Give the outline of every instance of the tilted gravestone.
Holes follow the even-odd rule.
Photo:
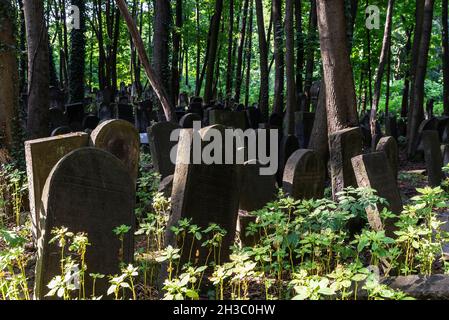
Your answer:
[[[397,179],[398,173],[398,163],[399,159],[398,148],[396,140],[392,137],[391,136],[389,137],[385,137],[381,138],[377,145],[376,150],[376,151],[380,152],[384,152],[387,158],[389,164],[393,172],[395,179]]]
[[[269,202],[275,199],[276,195],[276,179],[275,175],[261,175],[260,172],[261,166],[259,162],[255,160],[249,160],[244,163],[242,170],[242,176],[240,196],[239,207],[242,210],[249,211],[253,211],[261,209]]]
[[[443,160],[441,152],[438,131],[434,130],[424,130],[421,135],[421,143],[424,153],[425,160],[428,178],[428,182],[430,186],[435,187],[440,185],[443,179],[443,174],[442,170],[443,164]]]
[[[25,142],[25,150],[29,195],[30,207],[32,222],[32,231],[35,241],[40,237],[40,223],[41,201],[41,197],[45,182],[53,167],[62,157],[74,150],[79,148],[88,146],[88,135],[84,133],[75,133],[65,135],[28,141]]]
[[[179,123],[181,127],[186,129],[189,128],[193,128],[193,122],[195,121],[199,121],[200,123],[202,119],[200,115],[196,113],[189,113],[185,115],[180,119]]]
[[[417,146],[419,151],[423,151],[422,135],[424,131],[429,131],[438,130],[438,120],[435,118],[431,118],[429,119],[423,120],[418,128],[418,135]]]
[[[307,149],[299,149],[292,154],[285,165],[283,177],[283,189],[285,192],[296,200],[301,199],[320,199],[324,196],[325,180],[325,169],[324,164],[317,153],[315,151]]]
[[[153,163],[156,171],[161,175],[161,178],[164,178],[174,173],[175,169],[175,163],[171,162],[170,154],[173,148],[177,145],[178,141],[170,141],[170,137],[171,133],[175,130],[180,129],[180,126],[171,122],[159,122],[148,128],[148,133],[150,145],[150,149]]]
[[[371,188],[377,191],[377,195],[387,200],[390,212],[397,214],[400,214],[402,210],[402,203],[398,187],[393,172],[387,162],[388,161],[384,152],[376,152],[368,154],[360,155],[352,158],[352,163],[357,181],[359,187]],[[394,236],[393,232],[395,229],[395,219],[387,219],[384,227],[382,224],[380,213],[382,209],[378,204],[374,207],[368,206],[366,209],[368,220],[372,228],[377,231],[385,229],[388,236]]]
[[[170,198],[171,196],[173,185],[173,175],[170,175],[161,180],[160,184],[159,182],[158,192],[163,194],[165,198]]]
[[[137,180],[140,152],[140,137],[134,126],[125,120],[109,120],[99,125],[91,134],[90,138],[92,146],[109,152],[115,156],[123,162],[134,182]]]
[[[351,161],[352,158],[362,153],[362,136],[359,128],[355,127],[341,130],[329,135],[331,178],[332,183],[333,197],[336,198],[336,194],[345,188],[351,186],[357,186],[357,183]]]
[[[205,139],[214,128],[224,134],[225,127],[218,125],[202,128],[199,132],[189,129],[182,129],[180,136],[171,198],[172,212],[166,233],[167,244],[176,245],[176,238],[169,226],[175,225],[181,218],[191,218],[193,223],[203,228],[207,228],[209,224],[216,223],[227,232],[222,241],[220,262],[228,260],[230,248],[234,241],[240,194],[239,186],[241,171],[241,165],[233,164],[202,163],[198,165],[191,161],[194,154],[193,138],[201,137],[201,148],[204,153],[209,144]],[[208,253],[208,249],[204,247],[197,241],[193,252],[199,251],[199,261],[204,263]],[[185,262],[188,258],[188,251],[182,259]],[[225,152],[222,152],[222,163],[224,163]]]
[[[109,153],[95,148],[82,148],[74,151],[65,156],[55,165],[46,181],[42,196],[42,214],[44,231],[38,241],[38,256],[36,266],[35,297],[42,300],[49,291],[47,285],[53,277],[61,274],[60,263],[60,249],[56,243],[48,243],[52,237],[51,231],[55,228],[67,227],[70,232],[76,233],[81,232],[86,233],[90,244],[87,248],[86,259],[87,270],[85,278],[85,287],[87,298],[92,294],[92,279],[88,274],[95,273],[114,275],[120,273],[120,262],[132,263],[134,251],[134,213],[135,197],[134,184],[127,170],[120,160]],[[105,296],[109,285],[107,277],[95,280],[96,294]],[[113,233],[113,229],[123,224],[132,227],[124,236],[122,252],[122,244],[118,237]]]
[[[217,124],[233,128],[245,130],[246,128],[246,118],[244,112],[235,112],[224,110],[215,109],[209,111],[209,125],[215,125]]]

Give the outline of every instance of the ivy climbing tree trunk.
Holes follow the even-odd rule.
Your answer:
[[[27,35],[28,55],[28,107],[27,130],[27,135],[29,139],[33,139],[45,137],[49,134],[49,120],[48,116],[49,96],[49,58],[46,22],[44,16],[43,0],[28,0],[24,2],[24,12]]]

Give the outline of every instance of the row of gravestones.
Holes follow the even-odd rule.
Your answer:
[[[27,172],[29,184],[33,235],[38,248],[34,294],[36,299],[43,299],[48,292],[47,285],[54,276],[60,274],[60,261],[59,248],[49,240],[53,237],[51,231],[55,228],[65,227],[72,232],[86,232],[91,245],[87,251],[86,260],[90,273],[115,274],[119,272],[119,261],[132,262],[134,250],[133,234],[134,230],[135,185],[137,177],[140,146],[138,133],[130,123],[122,120],[111,120],[103,123],[94,130],[91,135],[81,132],[41,139],[27,141],[25,145]],[[121,225],[131,226],[130,232],[125,235],[122,252],[120,242],[113,233],[112,229]],[[98,278],[96,285],[101,293],[107,291],[107,280]],[[92,279],[86,275],[86,293],[90,296]]]

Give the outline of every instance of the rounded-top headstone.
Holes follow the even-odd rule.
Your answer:
[[[389,137],[382,137],[379,141],[376,148],[376,151],[380,152],[384,152],[387,158],[395,179],[397,178],[398,170],[398,148],[396,140],[391,136],[387,136]]]
[[[199,114],[195,113],[189,113],[185,115],[180,119],[179,123],[181,127],[186,129],[189,128],[193,128],[193,122],[196,121],[200,121],[201,123],[201,117]]]
[[[139,160],[140,150],[140,138],[139,134],[133,125],[124,120],[110,120],[102,123],[91,133],[91,145],[103,150],[110,152],[124,163],[134,182],[137,180]]]
[[[315,151],[307,149],[300,149],[293,153],[288,160],[285,166],[283,177],[283,188],[286,193],[295,199],[319,199],[323,197],[325,185],[325,168],[323,163],[319,156]]]
[[[60,267],[60,249],[56,243],[48,243],[52,237],[51,231],[55,228],[67,227],[70,232],[76,233],[81,232],[86,233],[90,244],[87,249],[86,262],[88,270],[85,287],[87,296],[91,295],[92,280],[88,273],[97,273],[113,275],[120,272],[120,262],[132,263],[133,259],[134,210],[135,198],[134,184],[125,166],[115,157],[109,153],[95,148],[80,148],[66,155],[55,165],[47,179],[42,194],[43,211],[42,216],[44,229],[38,243],[39,248],[36,269],[35,297],[41,299],[49,292],[47,285],[53,277],[61,274]],[[131,231],[124,235],[123,247],[117,236],[113,233],[113,229],[121,225],[131,226]],[[109,281],[105,278],[96,280],[96,294],[106,296]]]

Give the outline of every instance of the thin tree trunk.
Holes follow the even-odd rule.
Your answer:
[[[302,76],[304,61],[304,37],[302,27],[302,0],[295,0],[295,11],[296,33],[296,52],[297,50],[296,59],[296,94],[298,99],[303,91],[303,81]]]
[[[267,121],[268,117],[269,105],[268,107],[269,99],[269,84],[268,61],[268,49],[267,42],[265,34],[264,19],[263,5],[262,0],[256,0],[257,27],[258,26],[259,51],[260,67],[260,90],[259,107],[262,115],[263,121]]]
[[[215,64],[217,54],[218,44],[218,37],[220,25],[221,16],[223,7],[223,0],[216,0],[214,14],[213,18],[211,22],[210,31],[210,37],[209,58],[207,61],[206,76],[204,100],[207,105],[212,100],[213,90],[213,80]]]
[[[443,79],[444,83],[443,88],[443,96],[444,114],[449,116],[449,51],[448,18],[448,0],[442,0],[442,48],[443,70]]]
[[[294,29],[293,27],[294,23],[293,19],[294,15],[294,0],[286,0],[285,13],[285,31],[286,45],[285,43],[286,51],[285,57],[286,67],[286,75],[287,93],[286,108],[287,126],[286,131],[289,135],[293,135],[295,132],[294,112],[297,104],[296,99],[296,93],[295,74],[294,65],[295,61],[294,50]]]
[[[231,88],[232,78],[232,64],[233,42],[233,37],[234,15],[234,0],[230,0],[229,5],[229,27],[228,40],[227,57],[227,61],[226,84],[226,100],[228,101],[230,98],[232,94]]]
[[[274,104],[273,111],[276,113],[282,113],[284,101],[283,102],[284,84],[284,55],[283,44],[284,40],[282,18],[282,0],[272,0],[272,8],[274,31],[274,48],[275,70],[274,100]]]
[[[253,0],[250,0],[251,3],[250,8],[250,12],[248,29],[247,48],[246,69],[245,96],[245,106],[249,107],[249,102],[250,82],[251,60],[252,58],[252,43],[253,21],[253,15],[254,11],[253,4]]]
[[[235,77],[235,101],[238,103],[240,99],[242,80],[242,71],[243,57],[245,41],[246,31],[247,17],[249,4],[249,0],[244,0],[242,19],[242,23],[240,35],[240,42],[238,52],[237,63]]]
[[[311,87],[313,79],[314,64],[315,52],[314,48],[317,35],[317,9],[316,0],[311,0],[311,7],[309,17],[309,23],[308,38],[306,52],[306,64],[304,89],[306,96],[306,102],[305,111],[309,111],[311,99],[310,92]]]
[[[69,76],[69,99],[71,103],[79,102],[83,102],[84,98],[84,92],[85,88],[84,83],[85,59],[86,47],[86,41],[84,33],[85,31],[85,6],[83,0],[72,0],[71,3],[79,8],[80,12],[80,28],[71,30],[71,49],[70,53]]]
[[[48,42],[47,37],[48,35],[44,15],[43,1],[39,0],[28,0],[24,2],[24,11],[27,34],[28,56],[28,107],[27,134],[29,139],[33,139],[45,137],[49,134],[48,130],[49,82],[49,63]]]
[[[176,105],[178,100],[180,87],[180,72],[179,65],[181,50],[181,31],[183,24],[183,0],[176,0],[176,15],[175,19],[176,21],[176,27],[173,31],[173,49],[172,70],[172,74],[171,78],[172,84],[171,86],[173,91],[172,96],[172,104]]]
[[[199,0],[196,0],[196,82],[195,95],[199,97],[201,87],[200,82],[200,59],[201,59],[200,55],[201,51],[200,44],[200,15]]]

